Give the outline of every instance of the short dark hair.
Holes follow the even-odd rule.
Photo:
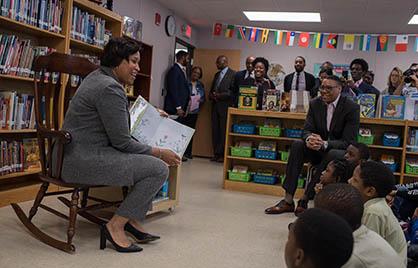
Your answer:
[[[330,184],[326,186],[315,196],[314,203],[315,208],[320,208],[334,213],[346,220],[351,227],[353,231],[357,230],[361,225],[362,215],[363,217],[364,205],[363,200],[360,192],[354,187],[348,184],[344,183],[336,183],[334,184]]]
[[[294,59],[296,60],[297,58],[301,58],[306,65],[306,61],[304,57],[302,56],[298,56]]]
[[[374,79],[375,75],[373,71],[372,70],[368,70],[365,74],[365,75],[368,74]]]
[[[367,187],[374,187],[379,197],[384,197],[391,192],[395,185],[395,178],[391,170],[383,163],[379,161],[368,160],[361,163],[360,166],[360,177],[363,181],[363,185]]]
[[[199,69],[201,74],[200,75],[199,79],[201,79],[203,76],[203,71],[201,67],[199,66],[193,66],[191,70],[192,73],[195,69]]]
[[[337,84],[341,87],[343,86],[341,81],[339,77],[335,75],[329,75],[326,79],[332,80],[336,82],[337,82]]]
[[[323,73],[325,73],[329,76],[332,76],[333,74],[333,70],[328,68],[322,68],[319,73],[319,75]]]
[[[178,61],[182,58],[188,55],[189,53],[183,50],[181,50],[177,52],[175,56],[176,57],[176,61]]]
[[[129,60],[129,56],[141,51],[141,44],[137,41],[133,39],[125,37],[116,37],[109,40],[109,42],[105,45],[103,53],[101,59],[101,65],[104,66],[113,68],[120,65],[123,60]]]
[[[255,68],[255,65],[258,63],[262,63],[264,65],[265,69],[265,73],[267,74],[269,67],[269,61],[263,57],[256,57],[252,63],[253,68]]]
[[[321,67],[321,69],[325,68],[324,65],[327,65],[325,64],[330,65],[331,69],[330,67],[331,70],[334,69],[334,66],[330,61],[326,61],[322,63],[320,67]]]
[[[418,63],[412,63],[409,68],[414,68],[412,67],[418,66]]]
[[[361,58],[356,58],[358,59],[354,59],[350,64],[350,70],[354,64],[359,64],[362,68],[363,71],[366,72],[368,71],[369,67],[368,63],[363,59]]]
[[[350,166],[350,163],[344,159],[336,159],[332,160],[332,165],[333,163],[334,169],[333,175],[336,179],[336,182],[344,182],[348,181],[349,178],[351,178],[353,172],[353,168],[351,164]]]
[[[351,228],[342,218],[326,210],[315,208],[311,208],[301,214],[294,224],[294,233],[297,246],[301,248],[304,252],[304,255],[313,263],[315,268],[333,268],[340,267],[346,263],[351,256],[353,248],[353,237]]]
[[[365,144],[364,143],[360,143],[353,141],[349,144],[351,145],[358,149],[360,154],[360,159],[363,160],[368,160],[370,157],[370,151],[369,147]]]

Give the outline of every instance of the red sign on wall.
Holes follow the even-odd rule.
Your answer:
[[[160,26],[161,20],[161,15],[159,13],[155,13],[155,24],[158,26]]]

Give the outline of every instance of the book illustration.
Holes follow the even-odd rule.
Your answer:
[[[40,164],[40,160],[38,142],[36,138],[32,138],[30,139],[23,139],[24,162],[24,170],[30,170],[39,169],[41,168]]]
[[[131,18],[127,16],[124,16],[123,19],[124,20],[123,25],[123,34],[127,36],[137,40],[140,41],[142,40],[142,23],[138,20]]]
[[[291,96],[289,92],[283,92],[281,93],[280,104],[280,111],[283,112],[290,112]]]
[[[268,76],[269,77],[271,81],[273,81],[276,86],[276,89],[282,88],[283,86],[284,78],[286,74],[282,65],[280,64],[275,63],[271,63],[269,67]]]
[[[275,152],[276,150],[276,143],[273,141],[263,141],[261,142],[260,142],[258,146],[258,150],[271,151]]]
[[[376,109],[375,105],[376,101],[376,95],[374,94],[359,94],[357,97],[357,102],[360,106],[360,117],[370,118],[374,118],[375,116]]]
[[[262,110],[273,111],[279,111],[280,101],[280,91],[277,89],[267,89],[264,93],[263,95],[263,99]]]
[[[242,109],[251,110],[256,110],[257,104],[257,87],[249,87],[241,86],[239,92],[239,97],[238,108]]]
[[[146,100],[139,96],[130,110],[131,128],[131,135],[140,142],[149,145],[169,149],[173,151],[182,157],[194,133],[194,129],[185,126],[171,119],[162,117],[156,108],[149,104]]]
[[[414,93],[410,95],[405,97],[405,120],[418,120],[418,93]]]
[[[400,119],[400,120],[404,119],[405,107],[405,97],[403,96],[388,95],[382,97],[382,118],[391,119]]]

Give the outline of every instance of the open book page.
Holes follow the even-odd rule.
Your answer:
[[[131,135],[139,141],[147,145],[170,149],[182,157],[194,133],[194,129],[185,126],[171,119],[161,117],[157,109],[152,106],[144,99],[140,96],[130,110],[131,126]]]

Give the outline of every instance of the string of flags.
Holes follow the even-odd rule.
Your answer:
[[[325,46],[329,49],[337,49],[339,36],[343,35],[343,50],[355,50],[355,37],[358,36],[360,37],[358,50],[363,51],[371,51],[371,39],[377,36],[376,49],[377,52],[383,52],[388,51],[388,44],[390,36],[395,36],[395,52],[407,52],[409,39],[411,37],[415,39],[414,51],[418,53],[418,35],[407,35],[409,34],[398,35],[378,34],[380,35],[362,34],[345,34],[308,32],[288,31],[236,25],[229,24],[215,23],[213,29],[213,36],[220,36],[224,35],[227,38],[233,38],[235,35],[238,40],[247,40],[251,42],[259,42],[264,44],[268,42],[270,36],[274,36],[273,41],[275,45],[281,45],[285,44],[290,47],[294,46],[295,42],[299,47],[308,48],[322,48],[325,39],[326,41]],[[296,34],[298,34],[298,38],[296,38]],[[311,42],[311,36],[313,37]]]

